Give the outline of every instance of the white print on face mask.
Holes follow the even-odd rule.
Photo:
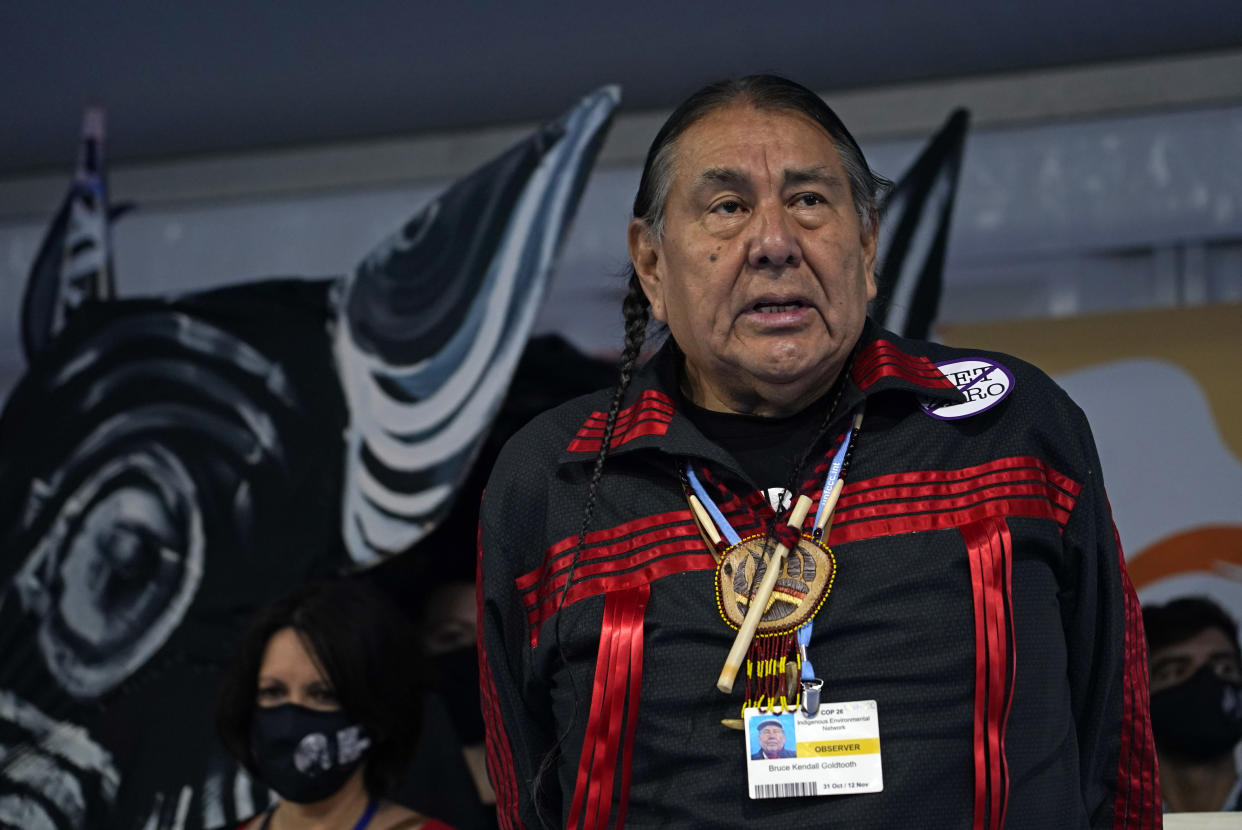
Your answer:
[[[305,774],[314,775],[321,770],[329,770],[333,765],[329,741],[323,733],[310,733],[300,741],[294,752],[294,764],[298,771]],[[336,739],[337,755],[336,764],[343,766],[357,761],[371,745],[370,739],[364,735],[361,726],[350,726],[337,732]]]
[[[324,770],[331,768],[332,764],[327,738],[319,733],[313,733],[304,737],[297,746],[294,755],[294,764],[298,771],[307,774],[315,774],[316,768]]]
[[[1013,376],[1002,364],[983,358],[969,358],[936,364],[941,371],[967,399],[964,403],[947,405],[939,401],[923,401],[921,405],[925,412],[933,417],[943,420],[954,420],[969,417],[992,408],[1000,403],[1012,390],[1015,384]]]
[[[370,739],[362,734],[362,728],[358,726],[352,726],[341,730],[337,734],[338,760],[340,764],[348,764],[357,760],[371,745]]]

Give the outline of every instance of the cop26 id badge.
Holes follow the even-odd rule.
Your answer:
[[[750,707],[744,710],[749,797],[755,799],[856,794],[882,791],[883,787],[877,704],[875,700],[822,704],[814,718],[801,711],[785,710],[781,707],[765,708]]]

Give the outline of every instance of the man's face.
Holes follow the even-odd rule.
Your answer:
[[[762,749],[767,755],[774,755],[783,749],[785,744],[785,734],[781,726],[777,724],[769,724],[762,727],[758,732],[759,742]]]
[[[1228,637],[1219,628],[1211,627],[1200,632],[1190,639],[1155,650],[1151,653],[1150,692],[1155,693],[1183,682],[1189,678],[1204,665],[1210,665],[1217,676],[1232,683],[1242,683],[1242,668],[1238,654]]]
[[[741,400],[765,390],[796,390],[824,386],[839,373],[862,329],[868,301],[874,297],[875,232],[865,232],[855,210],[846,171],[829,135],[809,118],[790,110],[761,111],[744,104],[716,110],[689,127],[676,142],[663,236],[653,240],[639,221],[630,226],[630,251],[656,319],[666,323],[686,357],[687,379],[695,402],[713,409],[712,395]]]

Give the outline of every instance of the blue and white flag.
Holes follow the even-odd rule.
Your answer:
[[[85,111],[82,139],[73,181],[40,247],[28,279],[22,318],[22,343],[28,361],[48,344],[63,327],[68,316],[87,302],[111,299],[115,294],[111,263],[110,220],[112,216],[107,190],[104,151],[106,133],[104,109],[93,107]]]

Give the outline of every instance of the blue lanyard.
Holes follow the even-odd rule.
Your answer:
[[[835,455],[825,480],[824,486],[817,509],[814,527],[819,528],[821,524],[821,518],[827,502],[839,478],[853,434],[854,428],[852,423]],[[797,630],[797,641],[802,658],[801,677],[804,681],[816,677],[808,654],[808,650],[813,630],[814,617],[812,616]]]
[[[364,830],[369,824],[371,820],[377,811],[379,805],[377,800],[373,799],[369,802],[364,812],[352,830]]]
[[[688,460],[685,467],[688,481],[695,494],[709,514],[723,538],[732,546],[740,543],[740,538],[709,494],[694,471],[691,464]],[[854,428],[852,422],[835,454],[825,479],[813,526],[817,528],[821,526],[821,518],[831,494],[839,478],[853,436]],[[813,630],[813,616],[797,630],[797,641],[802,658],[801,678],[807,680],[814,678],[814,670],[807,653]]]
[[[691,463],[687,460],[685,467],[687,479],[694,493],[709,514],[722,537],[728,541],[731,546],[740,543],[740,537],[727,520],[720,509],[708,493],[693,468]],[[817,509],[814,526],[818,527],[829,497],[840,475],[852,438],[854,428],[851,424],[835,454],[825,479],[821,496]]]
[[[719,508],[707,493],[689,461],[687,461],[686,466],[687,477],[691,486],[699,500],[708,512],[720,533],[732,546],[740,543],[740,537],[728,522]]]
[[[835,455],[826,478],[819,503],[817,509],[814,527],[819,527],[821,517],[831,493],[835,486],[841,472],[853,434],[853,425],[851,424]]]

